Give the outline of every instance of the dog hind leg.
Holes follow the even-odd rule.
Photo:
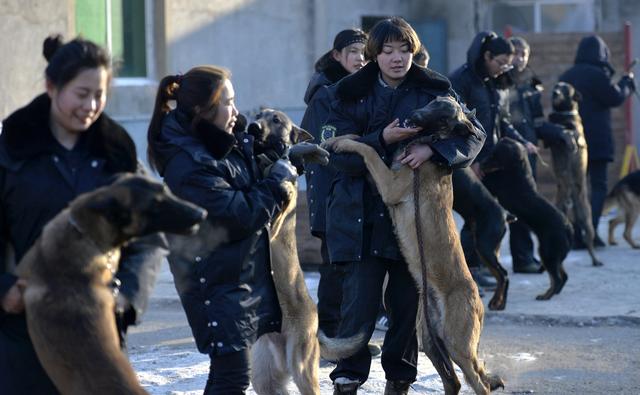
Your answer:
[[[289,378],[289,374],[286,368],[286,362],[283,350],[285,349],[284,340],[281,334],[275,333],[268,333],[260,337],[252,347],[252,366],[251,383],[256,393],[260,395],[288,395],[287,386]]]
[[[638,217],[638,212],[632,212],[631,210],[627,210],[625,217],[625,227],[623,235],[624,239],[628,242],[631,247],[635,249],[639,249],[640,245],[635,243],[632,237],[632,230],[635,223]]]
[[[288,336],[287,343],[287,364],[301,395],[316,395],[320,393],[318,373],[319,359],[320,352],[318,343],[316,333],[308,333],[296,339],[294,336]]]
[[[477,290],[471,290],[476,293],[475,297],[467,289],[456,289],[448,295],[444,301],[446,305],[443,317],[443,333],[447,334],[444,341],[453,361],[462,369],[466,381],[472,387],[476,394],[484,395],[489,394],[492,385],[501,385],[501,380],[495,376],[490,376],[485,372],[483,364],[478,360],[477,353],[482,325],[483,311],[470,311],[471,306],[482,306],[481,302],[474,303],[468,299],[477,297]],[[468,325],[461,326],[462,321]]]

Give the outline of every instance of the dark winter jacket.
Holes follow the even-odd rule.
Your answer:
[[[609,61],[609,50],[605,42],[599,36],[590,36],[582,39],[578,48],[574,65],[560,76],[558,80],[570,83],[582,96],[582,100],[579,104],[579,111],[583,124],[588,147],[589,160],[599,160],[614,161],[614,143],[611,122],[611,108],[619,106],[632,94],[634,87],[633,80],[625,76],[616,83],[612,81],[614,70]]]
[[[413,64],[404,81],[395,89],[383,86],[380,81],[378,64],[372,62],[357,72],[341,80],[336,86],[336,98],[332,103],[332,114],[322,130],[339,135],[356,133],[363,136],[358,140],[373,147],[387,164],[391,163],[398,144],[386,145],[382,138],[383,129],[396,118],[406,120],[415,109],[423,107],[439,95],[455,95],[446,77]],[[326,238],[331,262],[358,261],[366,254],[397,260],[401,259],[399,250],[387,209],[372,183],[367,181],[367,170],[362,157],[356,154],[331,154],[330,164],[339,172],[332,183],[327,208],[327,225]],[[431,145],[434,151],[433,161],[443,166],[455,168],[469,165],[481,148],[485,135],[479,122],[471,116],[480,138],[470,136],[466,138],[458,137],[437,142]]]
[[[134,143],[124,129],[103,113],[87,131],[82,133],[76,145],[71,151],[61,146],[54,137],[49,127],[51,101],[47,95],[41,95],[25,107],[15,112],[4,121],[0,141],[0,248],[0,299],[17,280],[11,272],[12,263],[7,257],[7,251],[12,250],[17,263],[40,235],[45,224],[62,210],[78,195],[108,184],[117,172],[134,172],[138,169]],[[0,310],[0,384],[0,393],[12,393],[9,388],[14,388],[16,393],[49,393],[47,387],[39,387],[43,380],[48,381],[41,368],[32,366],[36,371],[35,376],[29,371],[23,371],[21,359],[35,361],[35,354],[30,344],[24,315],[6,314]],[[155,235],[135,242],[124,248],[116,277],[121,281],[120,291],[128,298],[134,309],[126,315],[130,320],[127,325],[131,324],[142,315],[153,287],[160,264],[167,252],[163,236]],[[17,383],[18,387],[11,387],[11,383]]]
[[[284,199],[280,183],[272,176],[261,180],[253,156],[253,137],[243,133],[236,135],[237,144],[223,159],[215,160],[200,140],[190,133],[190,121],[181,112],[173,111],[165,117],[160,137],[154,144],[158,159],[165,164],[161,174],[173,193],[208,210],[207,226],[203,226],[205,233],[197,237],[215,237],[220,230],[224,232],[223,244],[200,255],[192,256],[188,253],[173,253],[168,257],[175,284],[199,350],[203,353],[221,355],[250,347],[260,333],[280,330],[281,315],[270,271],[269,222],[280,209]]]
[[[321,143],[329,136],[322,136],[320,132],[330,113],[330,108],[333,92],[328,87],[349,74],[338,61],[333,61],[324,71],[315,73],[310,80],[304,99],[307,107],[300,126],[314,136],[314,142]],[[308,164],[305,169],[305,175],[307,183],[307,202],[309,209],[309,221],[312,234],[318,236],[325,233],[326,201],[331,181],[335,176],[336,172],[332,167],[315,164]]]
[[[508,106],[508,90],[498,89],[495,79],[488,76],[484,68],[482,45],[488,37],[496,35],[492,32],[481,32],[473,40],[467,52],[467,62],[452,73],[449,77],[454,90],[470,110],[476,109],[476,116],[484,128],[487,137],[483,147],[475,160],[482,161],[488,157],[500,137],[507,136],[524,143],[528,142],[515,129],[509,121]]]

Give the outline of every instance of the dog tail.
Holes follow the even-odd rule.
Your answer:
[[[317,335],[320,346],[321,357],[326,360],[331,361],[335,361],[349,357],[356,353],[360,348],[366,345],[367,339],[364,332],[362,331],[351,337],[345,338],[330,338],[321,330],[319,330]]]

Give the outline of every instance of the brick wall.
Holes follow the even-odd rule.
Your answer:
[[[550,110],[551,89],[558,79],[559,75],[573,65],[575,55],[579,41],[586,34],[578,33],[553,34],[549,33],[535,33],[522,36],[531,44],[531,52],[530,65],[542,80],[545,88],[543,95],[543,102],[545,109],[545,114],[549,114]],[[624,117],[624,105],[612,110],[614,138],[615,142],[615,162],[609,166],[609,189],[618,180],[624,149],[624,133],[626,125]],[[610,33],[599,33],[611,50],[611,60],[614,67],[619,73],[623,69],[624,55],[623,32],[612,32]],[[542,156],[550,167],[538,166],[538,185],[541,192],[552,200],[555,193],[555,181],[552,173],[549,149],[541,149]],[[615,75],[614,80],[618,79],[620,75]]]

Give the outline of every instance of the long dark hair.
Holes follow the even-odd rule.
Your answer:
[[[208,117],[214,117],[222,93],[224,81],[231,78],[229,70],[216,66],[206,65],[193,68],[183,75],[167,75],[160,81],[156,97],[155,104],[147,135],[148,144],[147,153],[149,164],[155,170],[159,169],[159,164],[153,148],[160,134],[164,117],[171,109],[169,102],[175,101],[177,109],[191,119],[193,125],[200,120],[201,115],[206,113]]]
[[[111,62],[109,54],[105,49],[94,43],[88,40],[78,37],[70,41],[65,44],[60,34],[47,37],[43,43],[43,54],[48,62],[45,72],[46,79],[53,84],[56,88],[61,88],[76,77],[82,70],[103,67],[111,74]]]

